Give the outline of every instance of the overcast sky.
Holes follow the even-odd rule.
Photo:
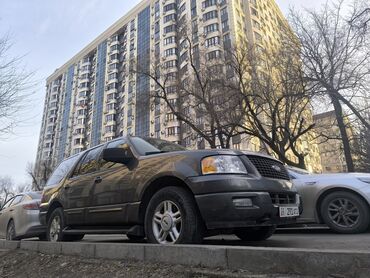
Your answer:
[[[30,105],[30,112],[27,121],[15,130],[15,134],[5,140],[0,140],[0,176],[10,175],[18,184],[28,180],[25,171],[27,163],[35,161],[45,92],[45,79],[57,68],[62,65],[139,2],[139,0],[46,0],[0,0],[0,37],[9,32],[13,45],[9,54],[15,56],[25,55],[23,66],[30,71],[35,71],[35,79],[38,85],[35,89],[34,101]],[[276,0],[283,12],[287,13],[289,6],[293,5],[299,9],[303,7],[317,7],[326,0]]]

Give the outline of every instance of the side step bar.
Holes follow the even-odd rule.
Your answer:
[[[127,234],[139,236],[144,236],[144,229],[143,227],[139,225],[135,225],[135,226],[124,228],[126,227],[111,228],[110,226],[109,228],[103,227],[78,227],[74,228],[66,227],[63,231],[64,234],[117,234]]]

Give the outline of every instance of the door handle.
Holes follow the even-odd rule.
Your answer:
[[[15,210],[13,209],[8,210],[11,212]]]
[[[99,183],[102,182],[102,177],[98,176],[100,177],[96,177],[95,179],[95,183]]]
[[[66,185],[63,187],[67,190],[69,190],[71,187],[71,185]]]

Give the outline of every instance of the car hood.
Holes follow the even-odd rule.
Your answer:
[[[366,173],[333,173],[329,174],[316,174],[302,175],[297,178],[299,180],[314,180],[333,179],[337,180],[339,179],[343,179],[362,178],[370,178],[370,174]]]

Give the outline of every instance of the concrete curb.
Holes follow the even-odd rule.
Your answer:
[[[0,248],[13,250],[18,248],[48,254],[58,254],[80,256],[92,258],[98,258],[124,260],[133,260],[204,267],[236,270],[240,269],[258,273],[272,274],[273,273],[329,276],[330,275],[341,275],[347,277],[369,277],[370,269],[370,252],[339,250],[327,250],[284,248],[246,247],[191,245],[164,246],[148,244],[93,243],[73,242],[54,243],[38,241],[10,241],[0,240]]]

